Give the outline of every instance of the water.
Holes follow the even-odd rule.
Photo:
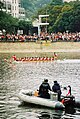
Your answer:
[[[77,101],[78,100],[79,102],[80,98],[80,60],[65,60],[61,61],[59,60],[55,62],[35,62],[19,63],[15,63],[11,64],[3,61],[3,60],[1,57],[0,64],[0,119],[80,119],[80,110],[79,108],[65,111],[57,110],[46,108],[30,105],[23,105],[17,97],[18,92],[22,89],[31,89],[36,90],[42,82],[44,78],[46,78],[48,79],[51,86],[53,85],[53,81],[56,80],[64,87],[70,85],[71,85],[72,89],[72,94],[75,95]]]

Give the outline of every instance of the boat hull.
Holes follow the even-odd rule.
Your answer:
[[[33,94],[32,95],[29,93],[30,95],[27,95],[27,93],[25,93],[26,91],[25,90],[21,90],[20,93],[18,94],[18,97],[21,101],[24,101],[24,102],[31,103],[31,104],[35,104],[35,105],[41,105],[41,106],[45,106],[45,107],[54,108],[54,109],[64,109],[65,108],[64,105],[60,102],[59,101],[55,101],[50,99],[41,98],[33,95]],[[32,93],[33,93],[33,92]]]

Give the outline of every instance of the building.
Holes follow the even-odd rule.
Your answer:
[[[47,33],[47,25],[49,25],[49,23],[47,23],[47,20],[44,24],[42,21],[42,18],[46,17],[45,18],[49,17],[49,15],[48,15],[39,15],[39,19],[37,19],[34,21],[33,22],[33,27],[38,28],[38,36],[40,36],[41,32],[41,26],[45,26],[42,28],[44,28],[44,32]]]
[[[22,7],[20,1],[19,4],[19,18],[20,20],[25,19],[25,9]]]
[[[11,13],[13,17],[18,18],[19,18],[19,0],[11,0]]]
[[[19,18],[20,20],[25,19],[25,9],[21,7],[19,7]]]
[[[23,19],[25,19],[25,9],[21,7],[21,5],[20,0],[11,0],[11,13],[13,17],[18,18],[22,20]]]
[[[11,14],[11,2],[10,1],[0,0],[3,4],[3,8],[1,10],[10,14]]]
[[[65,2],[76,1],[78,0],[62,0]]]
[[[18,18],[22,20],[23,19],[25,19],[25,9],[21,7],[21,5],[20,0],[0,0],[2,3],[3,1],[4,6],[2,10],[10,14],[15,18]]]

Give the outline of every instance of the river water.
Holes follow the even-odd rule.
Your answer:
[[[12,63],[4,62],[3,58],[1,56],[0,63],[0,119],[80,119],[80,109],[78,108],[66,111],[57,110],[46,108],[30,105],[23,105],[19,99],[18,100],[17,95],[21,89],[29,89],[36,90],[45,78],[47,78],[48,79],[51,86],[53,85],[53,81],[56,80],[59,82],[62,87],[65,86],[71,85],[72,89],[72,94],[75,96],[76,100],[80,101],[80,60],[74,59],[76,60],[61,60],[49,62],[36,62],[18,63]],[[4,53],[3,56],[4,58]]]

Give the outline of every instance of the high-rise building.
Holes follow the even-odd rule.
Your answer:
[[[3,8],[1,10],[6,12],[10,14],[11,14],[11,2],[6,0],[0,0],[3,4]]]
[[[20,0],[0,0],[2,3],[3,1],[4,6],[2,10],[12,15],[14,18],[25,19],[25,9],[21,7],[21,5]]]
[[[62,0],[65,2],[75,1],[77,0]]]
[[[19,18],[19,0],[11,0],[11,10],[12,16],[17,17],[15,18]]]

